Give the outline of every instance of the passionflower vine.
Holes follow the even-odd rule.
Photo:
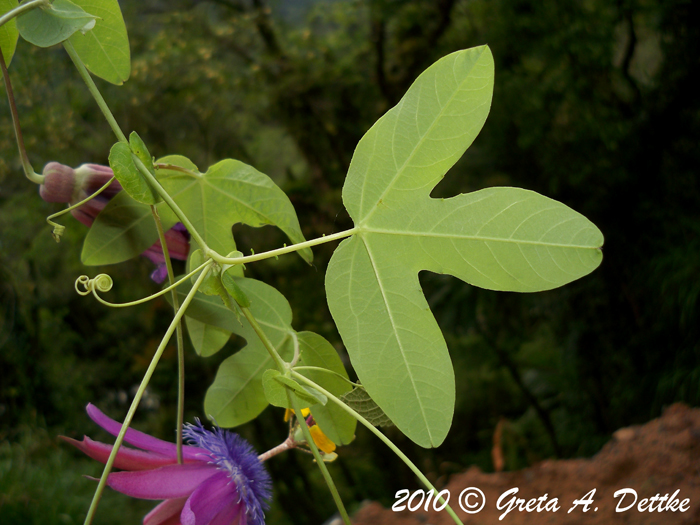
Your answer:
[[[92,195],[109,181],[114,176],[111,167],[94,164],[84,164],[75,169],[57,162],[49,162],[43,169],[44,182],[40,185],[40,196],[47,202],[55,202],[75,204]],[[78,208],[71,210],[73,217],[88,227],[92,226],[97,216],[107,204],[122,188],[119,182],[115,180],[102,192]],[[189,252],[189,232],[180,222],[164,233],[170,257],[179,260],[186,260]],[[160,284],[168,277],[162,246],[159,240],[141,254],[155,263],[156,268],[151,275],[152,280]]]
[[[122,446],[117,454],[114,467],[124,471],[109,474],[107,481],[108,486],[127,495],[142,499],[164,500],[143,519],[144,525],[265,525],[264,512],[268,507],[271,496],[271,480],[251,445],[235,433],[215,427],[213,431],[206,430],[197,419],[196,424],[187,424],[183,434],[192,445],[183,446],[183,464],[177,464],[176,445],[129,428],[124,440],[138,449]],[[105,464],[113,446],[96,442],[85,436],[81,441],[61,437],[92,458]],[[108,432],[116,436],[121,429],[121,424],[105,415],[95,405],[89,404],[86,409],[91,419]]]

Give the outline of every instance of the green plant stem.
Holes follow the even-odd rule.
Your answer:
[[[250,309],[241,307],[241,310],[253,329],[264,345],[275,362],[280,372],[284,373],[288,370],[285,362],[281,357],[272,343],[264,332],[255,318],[250,311]]]
[[[176,443],[177,459],[179,464],[184,463],[182,450],[183,444],[184,404],[185,374],[183,329],[181,320],[177,325],[176,332],[178,371],[178,383]],[[162,225],[156,206],[152,205],[150,207],[158,233],[165,261],[169,282],[171,286],[175,283],[175,279],[164,231]],[[171,294],[174,314],[177,314],[179,307],[179,301],[176,289],[172,289]]]
[[[294,408],[295,414],[300,426],[305,439],[319,467],[326,482],[345,525],[352,525],[346,510],[331,476],[325,464],[311,435],[307,424],[302,412],[301,405],[298,399],[295,395],[291,394],[289,389],[287,389],[288,398]]]
[[[51,3],[51,0],[30,0],[9,11],[0,17],[0,27],[11,20],[27,12],[42,6],[43,5],[47,5]]]
[[[117,138],[121,142],[128,143],[126,136],[124,135],[110,110],[85,66],[72,45],[69,40],[65,40],[63,45],[85,83],[89,91],[95,100]]]
[[[44,180],[44,176],[35,173],[32,167],[27,154],[24,142],[14,95],[8,70],[4,59],[4,55],[0,52],[0,67],[1,67],[11,113],[17,144],[22,165],[25,176],[31,181],[37,184],[42,184]]]
[[[209,272],[210,266],[206,266],[198,277],[192,288],[184,300],[182,305],[175,315],[152,359],[135,395],[107,461],[83,525],[90,525],[92,521],[106,484],[107,478],[110,473],[118,451],[122,444],[127,430],[130,425],[136,410],[169,340],[201,284]]]
[[[293,252],[309,247],[315,246],[347,237],[351,236],[358,232],[358,227],[353,228],[307,241],[257,254],[235,258],[223,257],[215,252],[208,253],[217,263],[224,264],[244,264],[266,259]]]
[[[149,184],[161,197],[167,204],[187,229],[190,234],[199,245],[205,256],[209,256],[212,251],[208,247],[206,243],[189,219],[160,183],[137,156],[132,154],[132,157],[137,168],[147,180]]]
[[[433,490],[437,496],[439,493],[426,477],[404,453],[388,438],[380,431],[362,416],[331,393],[299,373],[291,369],[291,375],[295,378],[327,396],[329,400],[333,402],[346,412],[351,415],[366,427],[382,441],[403,461],[429,490]],[[446,504],[445,509],[457,525],[464,525],[451,507],[445,503],[444,498],[440,497],[439,501]]]

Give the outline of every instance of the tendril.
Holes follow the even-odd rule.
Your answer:
[[[52,235],[57,244],[67,227],[53,222],[52,219],[56,218],[81,206],[96,197],[110,186],[117,177],[112,177],[108,182],[86,198],[77,203],[47,217],[46,222],[53,227]]]
[[[106,274],[100,274],[92,279],[85,275],[78,277],[75,282],[75,288],[77,293],[83,296],[86,296],[92,293],[99,302],[107,306],[119,308],[137,305],[144,303],[165,294],[174,289],[203,269],[211,265],[213,261],[209,259],[176,282],[154,294],[138,300],[125,303],[112,303],[101,298],[97,292],[106,292],[112,289],[113,282],[112,278]],[[79,287],[83,287],[82,291]]]
[[[76,291],[79,295],[86,296],[92,293],[96,298],[100,299],[97,295],[97,291],[104,293],[110,291],[113,286],[113,280],[108,274],[98,274],[95,278],[91,279],[87,275],[82,275],[75,280],[75,287]],[[83,290],[79,290],[79,286],[82,286]]]

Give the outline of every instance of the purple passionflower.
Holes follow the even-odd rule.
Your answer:
[[[40,196],[47,202],[56,202],[74,204],[83,200],[92,195],[114,176],[111,167],[94,164],[84,164],[75,169],[57,162],[50,162],[43,169],[44,182],[40,187]],[[90,228],[98,215],[106,205],[122,188],[119,182],[114,180],[105,190],[81,206],[71,211],[73,217]],[[169,254],[172,259],[186,260],[189,252],[189,234],[184,225],[178,223],[165,233]],[[167,277],[167,271],[162,246],[159,240],[141,254],[155,263],[156,268],[151,275],[152,280],[161,284]]]
[[[109,474],[107,483],[111,488],[130,496],[142,499],[164,500],[145,516],[143,525],[265,525],[264,514],[271,497],[271,480],[251,445],[235,433],[215,427],[213,431],[206,430],[198,420],[195,425],[187,424],[183,434],[193,445],[183,445],[183,464],[177,464],[176,445],[129,428],[123,441],[139,448],[120,447],[113,466],[124,471]],[[105,464],[113,446],[96,442],[86,436],[80,441],[61,436],[62,438],[94,459]],[[121,429],[121,424],[105,415],[95,405],[89,404],[86,409],[90,418],[115,437]]]

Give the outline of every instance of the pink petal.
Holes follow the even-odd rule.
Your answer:
[[[247,525],[247,520],[245,511],[243,505],[235,504],[230,504],[225,508],[219,512],[209,524],[210,525]]]
[[[239,507],[243,505],[237,492],[236,486],[224,471],[218,471],[215,475],[204,482],[195,490],[184,505],[181,516],[181,525],[207,525],[220,513],[232,506]]]
[[[162,502],[144,517],[143,525],[180,525],[180,514],[187,498],[179,498],[175,499],[169,499]]]
[[[131,471],[152,469],[175,463],[175,459],[170,457],[166,457],[156,453],[137,450],[122,446],[120,448],[114,463],[114,468]],[[105,464],[114,446],[94,441],[85,435],[81,442],[64,436],[59,436],[61,439],[77,448],[93,459]]]
[[[139,431],[129,428],[126,433],[125,437],[125,441],[139,448],[160,454],[167,457],[176,458],[176,445],[148,435]],[[117,436],[122,427],[122,424],[108,417],[92,404],[88,404],[86,409],[89,416],[92,420],[112,435]],[[198,447],[190,446],[183,446],[183,457],[187,459],[206,461],[210,460],[208,454]]]
[[[142,499],[164,499],[179,498],[190,496],[198,486],[218,472],[215,466],[198,462],[179,465],[170,465],[151,470],[146,470],[130,472],[118,472],[109,475],[107,483],[113,489],[130,496]]]

